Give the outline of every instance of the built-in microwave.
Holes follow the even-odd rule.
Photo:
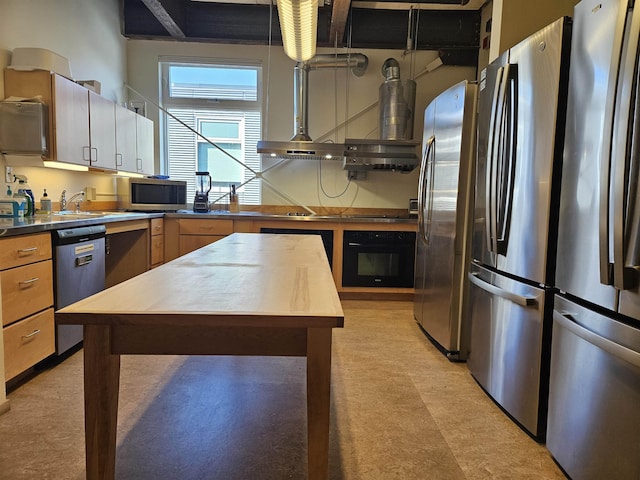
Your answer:
[[[412,288],[414,284],[414,269],[416,233],[405,231],[353,231],[345,230],[343,234],[343,262],[342,287],[389,287]]]
[[[165,179],[119,177],[117,180],[117,203],[119,209],[134,211],[175,211],[187,208],[186,195],[187,197],[187,185],[185,181],[177,181]]]

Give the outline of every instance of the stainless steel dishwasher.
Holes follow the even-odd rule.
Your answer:
[[[57,310],[94,294],[105,288],[105,242],[106,228],[103,224],[83,227],[58,230],[52,235],[55,249],[54,262],[55,277],[54,281],[55,295],[55,309]],[[56,325],[56,354],[60,355],[82,341],[83,337],[83,327],[79,325]]]

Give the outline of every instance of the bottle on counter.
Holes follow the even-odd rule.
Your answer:
[[[27,197],[27,203],[26,207],[25,216],[30,216],[35,214],[35,198],[25,176],[21,175],[14,175],[14,177],[18,182],[18,186],[17,193],[13,196],[19,195]]]
[[[33,214],[33,203],[31,197],[21,189],[17,189],[19,190],[13,194],[13,199],[17,201],[19,205],[18,217],[29,216]]]
[[[40,211],[45,214],[50,214],[52,211],[52,202],[45,189],[44,188],[44,192],[40,200]]]

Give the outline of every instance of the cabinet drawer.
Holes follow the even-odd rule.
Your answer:
[[[151,234],[152,236],[161,235],[164,233],[163,230],[164,226],[163,223],[164,223],[162,218],[153,218],[150,222]]]
[[[21,236],[0,239],[0,270],[2,270],[31,263],[49,259],[51,258],[51,241],[49,232],[40,234]]]
[[[54,353],[55,349],[54,316],[53,307],[42,312],[15,323],[3,329],[5,364],[5,374],[6,380],[10,379],[29,368],[41,360]]]
[[[224,235],[180,235],[179,242],[179,252],[180,256],[205,246],[209,244],[219,240],[225,237]]]
[[[164,235],[156,235],[151,238],[151,265],[155,265],[163,262],[164,258]]]
[[[53,305],[52,262],[49,260],[0,272],[2,299],[2,317],[3,325],[7,325],[17,320],[49,307]]]
[[[233,233],[233,220],[212,220],[190,219],[180,219],[180,235],[228,235]]]

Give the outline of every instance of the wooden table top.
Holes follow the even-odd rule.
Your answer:
[[[312,327],[343,327],[344,315],[320,237],[316,235],[299,235],[236,233],[62,309],[56,312],[56,322],[63,324],[226,326],[303,328]]]

